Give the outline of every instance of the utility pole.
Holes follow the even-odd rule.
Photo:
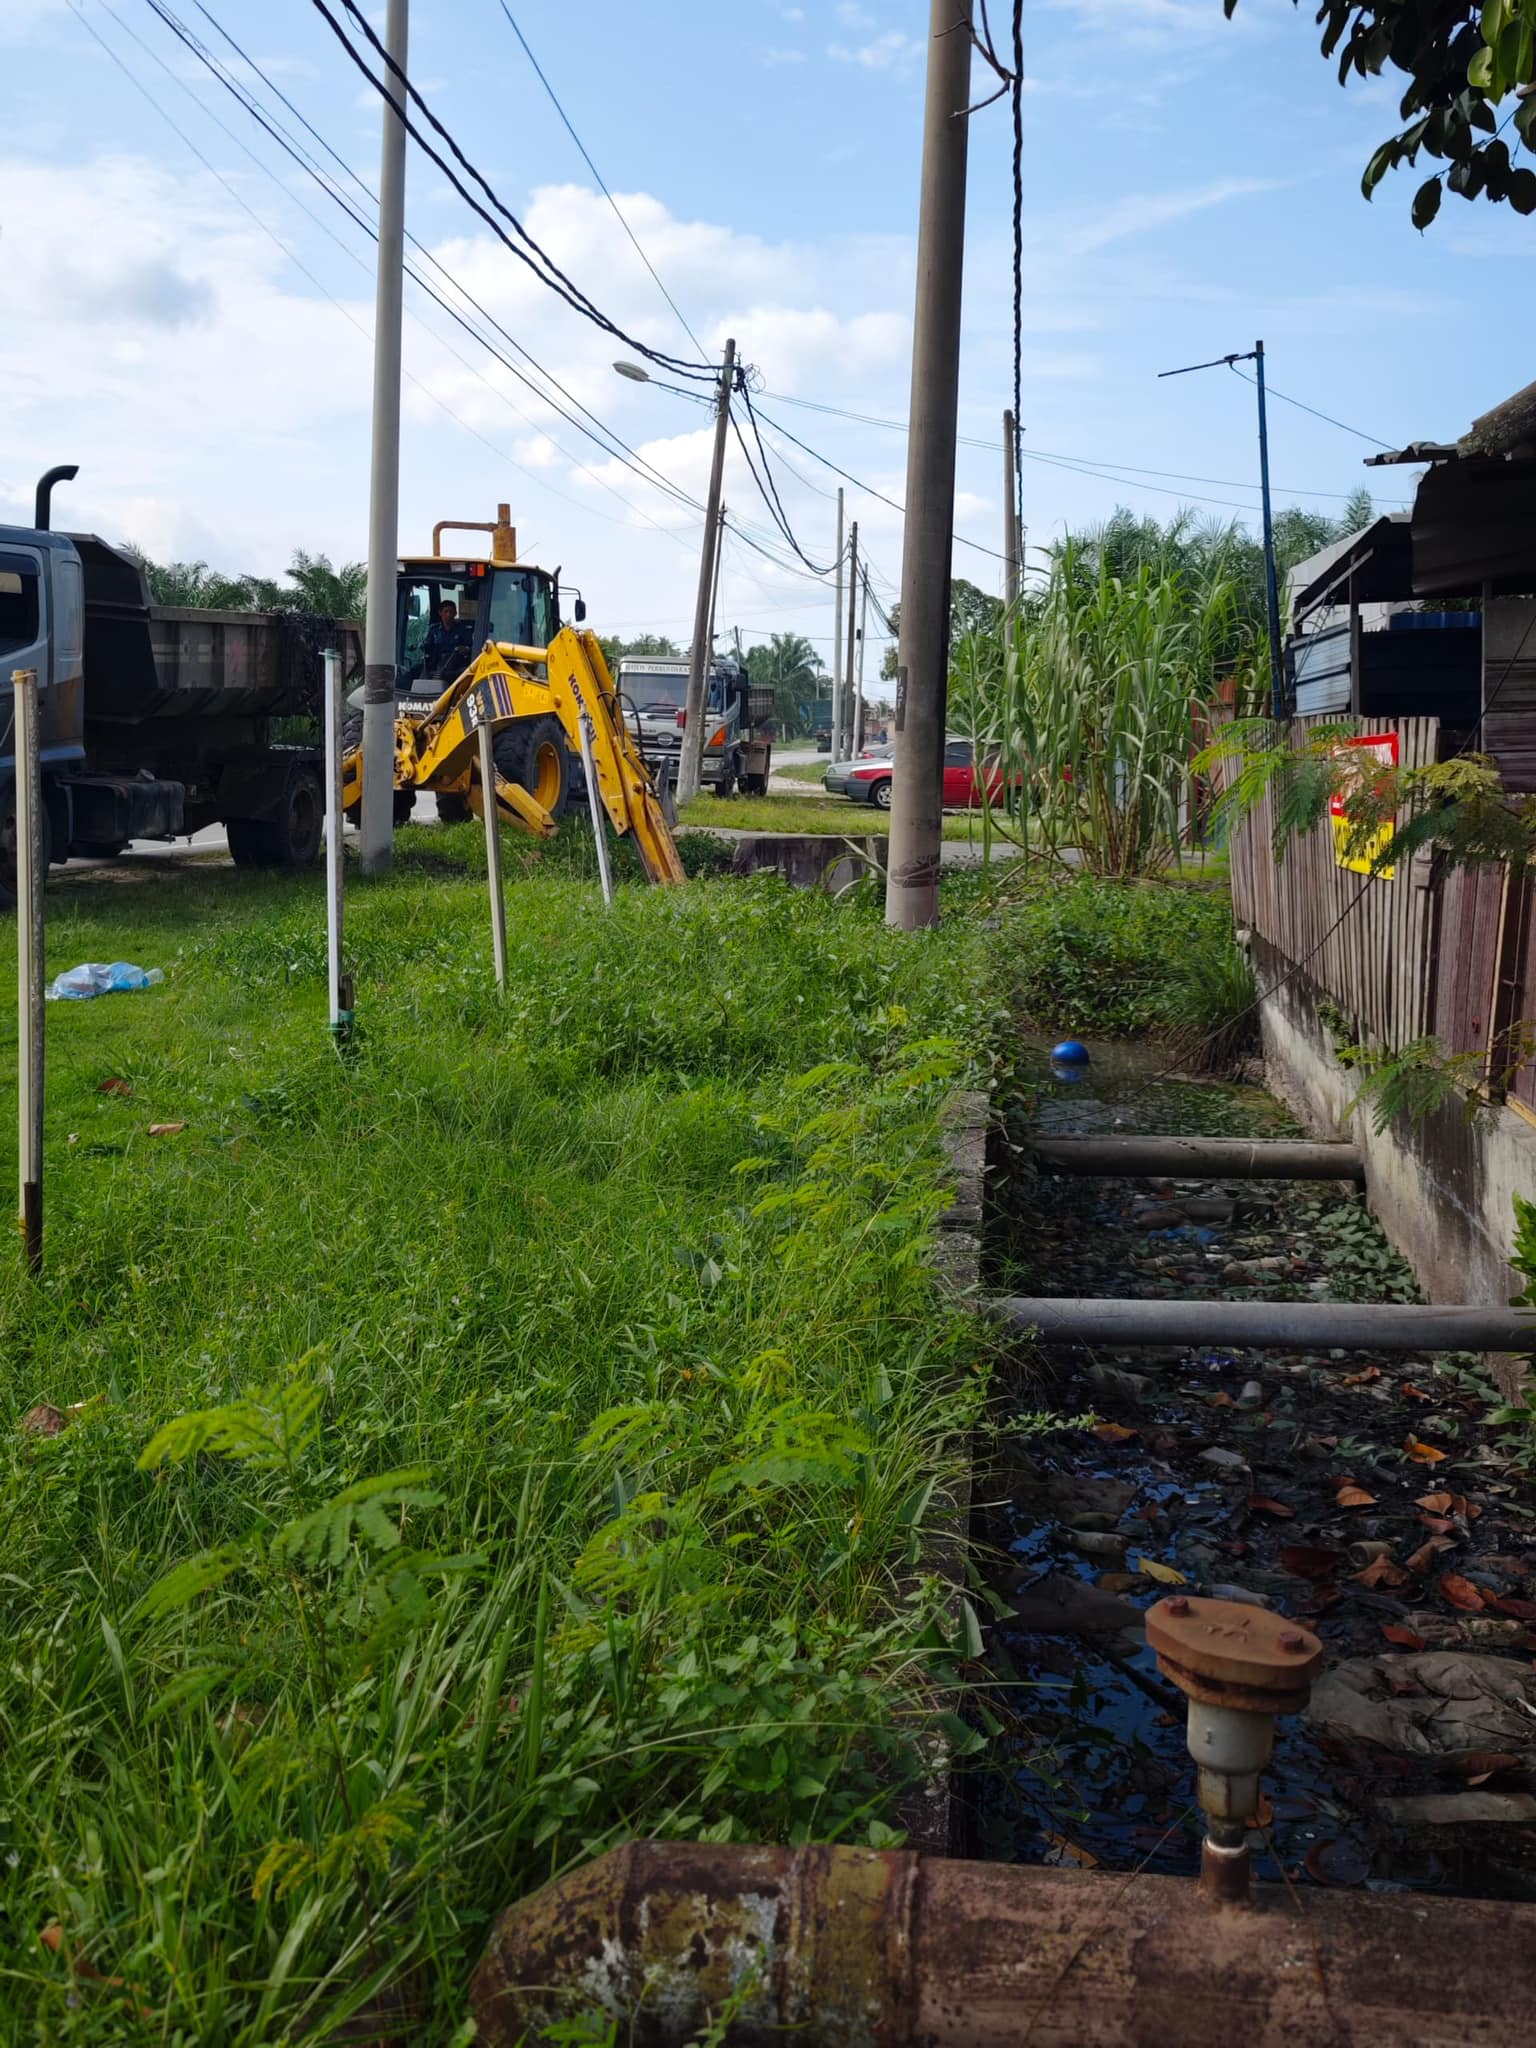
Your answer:
[[[1256,371],[1260,477],[1269,646],[1271,666],[1271,712],[1276,721],[1282,719],[1288,710],[1278,600],[1278,583],[1275,557],[1268,455],[1264,342],[1259,338],[1251,351],[1230,353],[1219,358],[1158,373],[1160,379],[1216,367],[1234,367],[1238,362],[1254,361]]]
[[[839,758],[838,747],[841,730],[842,698],[843,565],[845,549],[844,524],[844,492],[840,486],[837,493],[837,535],[834,630],[833,639],[833,678],[830,759],[835,761]]]
[[[708,723],[707,685],[713,669],[717,602],[723,552],[723,538],[726,516],[726,506],[722,503],[716,521],[716,537],[710,598],[705,671],[706,681],[705,722]]]
[[[854,681],[859,568],[858,563],[858,523],[855,519],[851,524],[849,558],[849,586],[848,593],[844,715],[848,748],[842,758],[849,758],[853,750],[853,735],[858,722]]]
[[[857,678],[855,686],[855,717],[853,750],[855,757],[863,750],[865,736],[865,705],[863,683],[869,597],[869,576],[867,566],[862,573],[861,608],[857,655]]]
[[[684,740],[679,767],[677,801],[682,804],[699,794],[704,743],[705,703],[717,554],[724,455],[735,369],[735,341],[727,339],[718,389],[715,434],[705,515],[686,703]]]
[[[914,930],[938,923],[942,812],[942,775],[949,641],[950,588],[972,32],[972,0],[930,0],[930,10],[905,506],[891,823],[885,921],[899,929]]]
[[[1288,709],[1279,613],[1277,576],[1273,529],[1267,433],[1264,342],[1260,339],[1255,342],[1254,356],[1256,375],[1262,510],[1268,620],[1271,666],[1271,715],[1278,721],[1284,717]]]
[[[396,567],[398,559],[401,349],[406,132],[403,119],[408,48],[408,0],[387,0],[386,35],[388,97],[383,101],[377,261],[367,599],[365,624],[361,828],[362,873],[375,876],[387,872],[392,859],[394,720],[396,701]]]
[[[1005,410],[1003,418],[1004,472],[1004,520],[1005,594],[1009,615],[1016,613],[1020,596],[1021,566],[1018,508],[1018,463],[1016,422],[1012,410]]]

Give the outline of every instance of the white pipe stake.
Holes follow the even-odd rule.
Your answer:
[[[326,850],[329,1029],[339,1043],[349,1035],[353,1019],[351,986],[343,971],[344,893],[343,876],[344,820],[342,800],[342,702],[340,654],[334,650],[324,652],[324,728],[326,791]]]
[[[592,722],[578,689],[579,723],[582,756],[589,808],[605,905],[612,905],[612,884],[603,811],[598,786],[594,755]]]
[[[507,963],[506,925],[492,733],[489,724],[481,722],[478,733],[481,788],[491,909],[495,978],[498,992],[505,991]]]
[[[17,881],[19,1225],[30,1270],[35,1274],[41,1271],[43,1224],[43,1125],[45,1098],[44,1018],[44,886],[46,871],[46,818],[43,806],[37,714],[37,672],[19,669],[12,672],[14,695],[13,735]]]

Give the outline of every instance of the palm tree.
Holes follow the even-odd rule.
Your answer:
[[[811,642],[802,635],[791,633],[773,634],[768,643],[751,647],[744,660],[753,683],[773,690],[775,721],[782,735],[804,729],[808,706],[825,693],[820,661]]]
[[[302,549],[294,549],[287,573],[292,590],[282,592],[283,601],[297,609],[337,618],[353,618],[361,615],[366,601],[367,566],[362,562],[345,563],[337,569],[325,553],[313,555]]]

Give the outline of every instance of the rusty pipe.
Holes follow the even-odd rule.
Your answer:
[[[1035,1164],[1045,1173],[1099,1176],[1159,1176],[1344,1180],[1364,1184],[1365,1170],[1361,1150],[1351,1143],[1139,1135],[1089,1136],[1030,1135],[1029,1148]]]
[[[540,2041],[551,2022],[601,2015],[631,2048],[679,2048],[724,2014],[731,2048],[867,2048],[1185,2048],[1403,2048],[1501,2048],[1527,2038],[1536,2001],[1536,1906],[1489,1901],[1308,1890],[1304,1913],[1281,1887],[1259,1887],[1247,1912],[1221,1910],[1186,1879],[1033,1869],[843,1847],[778,1848],[635,1841],[567,1874],[503,1912],[471,1987],[480,2048]]]
[[[1049,1343],[1121,1347],[1172,1344],[1240,1348],[1340,1348],[1382,1351],[1492,1350],[1527,1353],[1536,1345],[1536,1320],[1530,1312],[1497,1307],[1342,1303],[1310,1299],[1306,1301],[1137,1298],[993,1298],[988,1313]]]

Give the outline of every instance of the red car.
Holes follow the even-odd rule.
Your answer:
[[[979,776],[975,764],[975,747],[971,739],[949,736],[945,741],[942,800],[945,809],[978,808],[984,801],[997,802],[1002,795],[1003,777],[995,760]],[[852,801],[869,803],[880,809],[890,809],[892,765],[889,759],[856,762],[837,772],[843,791]]]

